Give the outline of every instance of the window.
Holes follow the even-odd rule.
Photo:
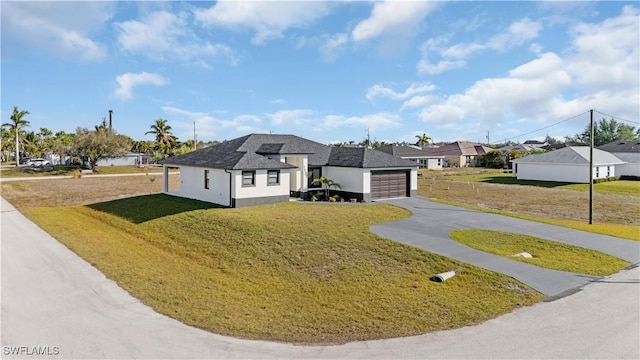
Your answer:
[[[320,167],[316,167],[314,168],[309,168],[308,185],[309,188],[318,188],[322,187],[322,183],[313,183],[313,179],[318,179],[322,176],[322,172]]]
[[[607,166],[607,177],[610,177],[610,166]]]
[[[595,173],[595,177],[598,178],[599,176],[599,167],[596,167],[595,170],[596,170]]]
[[[437,166],[442,166],[442,159],[438,159],[437,162]]]
[[[514,171],[517,175],[518,171],[518,164],[516,164],[518,163],[514,164]]]
[[[255,171],[243,171],[242,174],[242,186],[254,186],[255,184]]]
[[[267,175],[267,185],[278,185],[280,182],[279,178],[280,176],[280,170],[268,170]]]
[[[209,189],[210,179],[210,170],[204,170],[204,187],[205,189]]]

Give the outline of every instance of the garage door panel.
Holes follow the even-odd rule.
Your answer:
[[[402,197],[407,196],[408,178],[408,171],[381,171],[379,172],[372,172],[371,177],[371,194],[373,199],[389,198],[394,197]]]

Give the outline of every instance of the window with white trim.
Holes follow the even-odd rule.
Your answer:
[[[254,186],[255,184],[255,171],[242,171],[242,186]]]
[[[267,175],[267,185],[271,186],[272,185],[278,185],[280,182],[280,170],[268,170]]]
[[[210,181],[210,170],[206,169],[204,171],[204,187],[205,189],[209,189]]]

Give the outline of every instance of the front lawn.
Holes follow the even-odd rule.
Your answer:
[[[157,194],[134,197],[82,206],[22,208],[27,216],[134,296],[157,311],[199,328],[226,335],[246,338],[304,343],[333,343],[405,336],[475,324],[542,300],[544,296],[511,278],[379,237],[368,231],[372,224],[404,218],[410,215],[408,211],[385,204],[369,205],[334,204],[326,205],[291,203],[236,209],[222,209],[197,201]],[[458,275],[443,283],[435,283],[428,279],[435,274],[456,269]]]
[[[550,269],[597,276],[604,276],[616,273],[630,265],[627,261],[593,250],[525,235],[486,230],[457,230],[450,233],[451,238],[475,249]],[[512,255],[524,252],[532,254],[532,258],[518,257]]]

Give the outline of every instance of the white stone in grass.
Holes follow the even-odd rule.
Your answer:
[[[520,252],[522,253],[518,253],[511,256],[517,257],[532,258],[532,255],[530,253],[524,252]]]

